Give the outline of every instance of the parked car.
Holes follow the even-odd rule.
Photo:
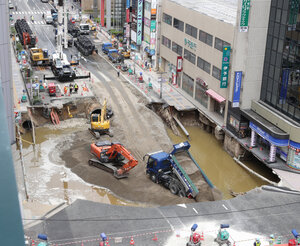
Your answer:
[[[124,63],[122,63],[120,69],[123,71],[128,71],[128,66]]]
[[[51,15],[47,15],[45,18],[46,24],[53,24],[53,17]]]
[[[50,2],[48,1],[50,0],[41,0],[41,2],[46,3]]]
[[[14,9],[14,6],[10,0],[8,3],[9,10],[10,9]]]

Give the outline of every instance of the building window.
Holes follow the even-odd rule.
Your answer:
[[[186,34],[187,34],[195,38],[197,38],[197,28],[194,27],[188,24],[186,24],[185,30]]]
[[[182,80],[182,86],[183,90],[187,92],[189,95],[193,97],[194,84],[194,80],[189,76],[187,74],[183,73]]]
[[[213,65],[212,76],[214,77],[219,80],[220,80],[221,76],[221,70],[218,68],[214,66]]]
[[[184,31],[184,22],[181,21],[175,18],[174,17],[173,26],[174,27],[179,30],[182,31]]]
[[[209,74],[210,74],[211,66],[211,64],[199,57],[197,59],[197,66]]]
[[[207,91],[206,87],[203,86],[200,82],[199,80],[198,82],[196,78],[196,85],[195,98],[198,102],[206,108],[207,108],[208,100],[208,95],[206,93],[206,89]]]
[[[172,25],[172,16],[168,15],[164,13],[163,14],[163,22],[168,23],[166,24]]]
[[[162,44],[167,47],[170,48],[171,48],[171,40],[167,38],[164,36],[162,36]]]
[[[212,46],[213,38],[213,36],[201,30],[199,32],[199,40],[211,46]]]
[[[195,64],[196,58],[195,54],[194,54],[191,52],[185,49],[184,50],[184,58],[190,62],[194,64]]]
[[[223,52],[223,46],[230,46],[230,44],[216,37],[215,38],[215,43],[214,47],[218,50],[222,52]]]
[[[174,42],[172,42],[172,51],[173,51],[179,55],[182,56],[182,50],[183,48],[181,46]]]

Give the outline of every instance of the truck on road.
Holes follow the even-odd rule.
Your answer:
[[[105,52],[103,53],[108,54],[108,51],[113,48],[112,45],[112,43],[108,42],[104,43],[102,45],[102,52]]]
[[[119,63],[121,60],[121,58],[118,52],[118,50],[114,49],[110,49],[108,52],[108,56],[110,60],[114,63]]]
[[[148,157],[147,161],[146,172],[149,176],[151,180],[155,183],[161,184],[168,189],[169,189],[172,194],[178,195],[181,197],[196,198],[199,193],[199,189],[214,189],[214,186],[202,170],[189,151],[190,145],[188,141],[173,145],[173,150],[169,153],[162,151],[158,151],[153,153],[149,153],[145,155],[143,159],[144,161]],[[182,161],[182,165],[178,163]]]

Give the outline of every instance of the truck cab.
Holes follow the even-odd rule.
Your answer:
[[[102,45],[102,50],[106,55],[108,52],[109,48],[112,48],[112,43],[108,42],[104,43]]]
[[[80,33],[85,35],[89,35],[90,31],[90,27],[89,24],[80,24],[79,29],[80,27]]]

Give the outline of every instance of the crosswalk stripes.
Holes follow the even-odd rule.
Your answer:
[[[31,15],[36,14],[40,15],[44,13],[46,16],[47,12],[17,12],[13,11],[12,14],[16,14],[21,15],[19,14],[25,15],[23,14],[27,15],[25,14]]]

